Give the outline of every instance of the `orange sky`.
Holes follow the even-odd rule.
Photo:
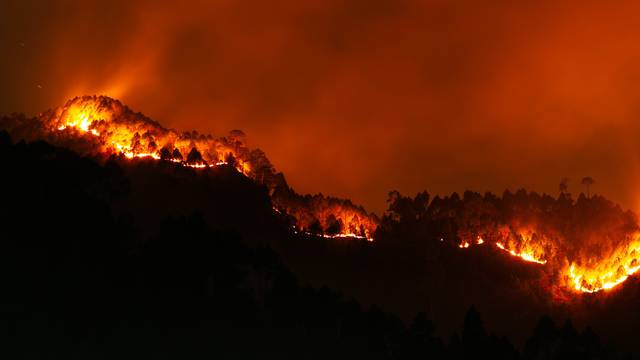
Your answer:
[[[0,113],[19,111],[31,114],[58,105],[76,94],[108,94],[168,126],[222,135],[235,127],[246,131],[251,147],[261,147],[298,192],[318,192],[350,198],[377,212],[384,210],[387,191],[394,189],[411,194],[423,190],[443,194],[467,189],[498,192],[521,187],[556,194],[561,177],[570,177],[570,191],[581,192],[580,179],[588,174],[596,179],[594,190],[634,210],[640,210],[640,196],[636,184],[640,176],[639,114],[640,110],[640,29],[637,25],[638,2],[566,1],[443,1],[365,0],[183,1],[171,6],[154,1],[49,1],[5,0],[0,3]]]

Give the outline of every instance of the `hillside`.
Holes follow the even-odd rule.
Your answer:
[[[140,159],[133,162],[114,157],[100,163],[42,142],[14,144],[4,132],[0,147],[0,158],[5,170],[1,185],[5,189],[0,228],[4,229],[2,260],[5,295],[2,306],[8,331],[15,336],[5,338],[9,349],[35,357],[45,354],[75,354],[79,358],[114,355],[133,347],[132,356],[149,356],[150,344],[164,344],[153,349],[157,357],[205,353],[268,357],[308,356],[320,358],[340,353],[342,357],[411,358],[413,354],[470,354],[479,351],[509,359],[516,355],[509,343],[488,335],[476,311],[466,311],[473,302],[487,319],[486,326],[499,334],[513,336],[525,353],[536,351],[528,340],[542,311],[555,309],[543,291],[525,283],[538,277],[539,269],[484,247],[474,254],[455,247],[426,241],[396,242],[385,235],[375,242],[333,239],[293,233],[285,217],[273,212],[266,189],[227,166],[203,171]],[[570,325],[554,330],[554,348],[577,330]],[[587,352],[579,336],[564,351]],[[463,324],[462,341],[448,337]],[[529,312],[514,319],[517,306],[527,306]],[[576,313],[562,311],[554,315],[559,318]],[[615,353],[600,347],[588,351]],[[432,287],[447,283],[438,292]],[[475,328],[480,333],[464,335]]]

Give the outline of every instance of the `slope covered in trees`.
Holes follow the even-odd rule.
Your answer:
[[[195,131],[181,131],[165,128],[155,121],[138,112],[133,111],[119,101],[105,96],[83,96],[71,99],[62,106],[46,111],[34,118],[28,118],[21,114],[0,117],[0,128],[9,132],[14,139],[29,141],[43,140],[100,160],[115,155],[130,159],[151,159],[197,169],[209,169],[221,166],[233,168],[267,188],[273,204],[277,209],[289,215],[292,223],[300,232],[311,232],[331,237],[370,238],[377,225],[377,218],[349,201],[320,194],[312,196],[301,196],[288,185],[282,173],[277,172],[263,151],[246,146],[244,132],[232,129],[227,136],[217,137]]]
[[[336,253],[355,255],[353,265],[362,265],[357,258],[378,257],[377,243],[331,241],[291,234],[286,220],[273,213],[266,189],[225,167],[207,173],[144,160],[124,163],[115,156],[103,164],[42,142],[12,144],[6,133],[0,133],[0,161],[3,165],[3,200],[0,204],[2,301],[2,351],[11,357],[32,358],[50,357],[81,358],[198,358],[210,356],[278,358],[289,357],[325,358],[329,357],[410,359],[428,356],[435,358],[475,358],[481,354],[495,358],[551,358],[562,356],[618,357],[619,353],[601,345],[591,330],[576,330],[569,322],[560,328],[549,319],[543,317],[520,352],[506,339],[489,334],[479,313],[473,307],[457,324],[454,336],[441,336],[429,315],[415,311],[407,321],[351,298],[354,292],[345,291],[345,296],[304,278],[311,268],[323,269],[311,260],[306,271],[290,272],[287,264],[299,267],[300,244],[309,245],[306,251],[324,249],[315,259],[337,258]],[[393,243],[388,232],[380,244]],[[327,272],[325,281],[332,283],[333,274]],[[380,269],[371,268],[371,276],[378,276]],[[384,309],[393,308],[381,300]],[[457,310],[463,314],[469,306]]]

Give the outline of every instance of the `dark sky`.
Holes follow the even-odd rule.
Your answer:
[[[570,191],[581,192],[580,179],[588,174],[596,179],[594,190],[637,211],[640,207],[637,183],[640,177],[640,123],[640,50],[639,3],[591,1],[461,1],[360,0],[180,1],[171,6],[159,1],[53,1],[3,0],[0,4],[0,114],[18,111],[32,114],[63,103],[69,97],[85,94],[111,95],[169,127],[223,135],[235,127],[247,132],[250,146],[262,148],[298,191],[330,194],[350,198],[377,212],[384,210],[387,191],[394,189],[411,194],[423,190],[442,194],[469,189],[480,191],[524,188],[556,194],[561,177],[570,177]]]

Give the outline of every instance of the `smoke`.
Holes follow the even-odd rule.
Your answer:
[[[261,146],[294,186],[305,193],[325,192],[351,199],[381,213],[386,192],[395,187],[409,194],[426,188],[432,193],[444,194],[468,188],[497,191],[521,186],[555,194],[560,178],[570,177],[570,191],[580,193],[579,179],[586,175],[596,178],[595,191],[636,210],[639,204],[635,185],[640,174],[636,133],[638,60],[640,53],[635,15],[640,5],[633,2],[610,4],[596,1],[472,2],[366,0],[241,2],[235,1],[183,1],[179,5],[145,1],[50,1],[8,0],[0,5],[0,41],[4,49],[0,64],[0,113],[19,111],[32,113],[58,105],[75,95],[104,94],[116,97],[171,127],[221,133],[239,127]]]

